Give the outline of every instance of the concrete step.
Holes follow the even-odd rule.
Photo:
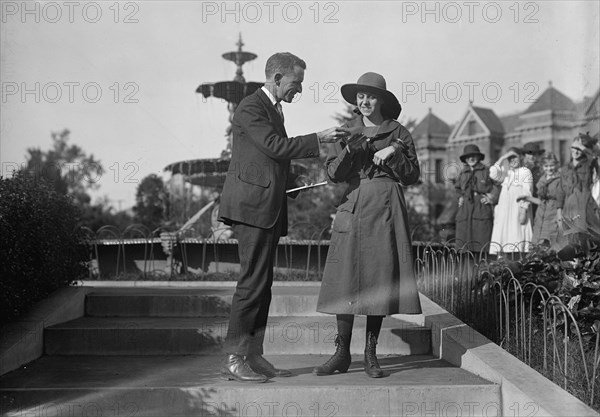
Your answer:
[[[235,287],[206,287],[204,288],[115,288],[98,289],[86,296],[86,315],[97,317],[228,317],[232,298]],[[319,289],[318,285],[314,286],[274,286],[272,290],[273,296],[270,311],[270,316],[313,316],[322,314],[316,312],[316,308]]]
[[[227,332],[228,322],[227,318],[125,318],[84,317],[49,327],[44,331],[45,354],[52,355],[168,355],[193,354],[218,354]],[[330,354],[335,350],[334,341],[337,329],[334,315],[307,317],[271,317],[268,321],[264,344],[265,354]],[[389,317],[385,317],[377,348],[378,353],[407,355],[414,354],[429,354],[431,345],[431,330],[415,324]],[[364,351],[366,318],[358,316],[355,320],[355,325],[350,351],[359,355]]]
[[[221,363],[212,356],[131,356],[109,357],[79,356],[46,356],[21,369],[0,377],[0,395],[2,402],[2,415],[13,416],[191,416],[451,416],[500,416],[500,387],[432,356],[379,356],[381,364],[389,376],[378,379],[368,378],[363,371],[361,357],[356,357],[348,373],[319,377],[311,374],[313,367],[323,362],[328,357],[315,355],[266,356],[276,366],[291,369],[294,375],[288,378],[275,378],[263,384],[246,384],[221,380],[217,374]]]

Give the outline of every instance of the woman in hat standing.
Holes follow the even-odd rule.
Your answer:
[[[529,142],[524,145],[522,149],[523,153],[523,166],[529,169],[532,175],[532,182],[533,186],[532,191],[532,196],[537,198],[537,185],[539,181],[544,175],[544,171],[541,165],[540,158],[544,154],[545,150],[541,148],[538,144]],[[535,220],[536,215],[537,205],[533,204],[532,206],[532,215]]]
[[[534,218],[532,243],[542,243],[546,242],[549,246],[555,249],[559,249],[560,245],[560,231],[559,224],[562,220],[562,209],[558,207],[564,200],[564,194],[561,187],[560,176],[558,172],[559,164],[557,157],[554,153],[546,153],[542,159],[544,175],[539,180],[537,184],[537,197],[531,196],[521,196],[520,200],[529,201],[537,206]]]
[[[528,252],[532,236],[532,216],[530,203],[526,201],[516,201],[519,197],[532,195],[532,175],[528,168],[521,166],[522,156],[522,150],[512,146],[490,169],[490,178],[502,184],[498,202],[495,208],[490,250],[490,254]]]
[[[327,176],[331,182],[348,184],[338,208],[332,227],[332,236],[317,306],[319,312],[335,314],[337,319],[336,352],[328,361],[313,370],[315,375],[329,375],[337,371],[345,373],[351,363],[350,346],[355,315],[366,315],[364,362],[366,375],[377,378],[384,376],[376,357],[376,345],[384,316],[398,313],[421,314],[421,309],[413,266],[413,256],[408,223],[408,216],[402,186],[416,183],[421,174],[412,137],[406,128],[396,121],[401,111],[401,106],[394,94],[387,90],[385,80],[381,75],[369,72],[361,76],[356,84],[346,84],[341,87],[341,94],[347,102],[357,106],[357,116],[346,124],[350,137],[331,146],[326,163]]]
[[[539,181],[544,175],[544,171],[540,164],[540,157],[544,154],[545,150],[541,148],[538,144],[529,142],[525,144],[522,149],[523,153],[523,165],[530,170],[533,180],[533,187],[532,194],[535,198],[537,195],[537,185]]]
[[[571,147],[571,162],[562,170],[560,179],[561,183],[561,188],[564,194],[564,201],[559,202],[559,206],[562,208],[563,226],[570,242],[580,244],[585,248],[589,248],[589,241],[600,243],[600,171],[597,158],[593,151],[597,141],[588,135],[580,133],[573,141]]]
[[[489,169],[482,162],[485,156],[476,145],[471,144],[464,147],[463,155],[459,157],[465,166],[455,182],[455,187],[458,198],[458,209],[456,217],[456,240],[458,248],[475,252],[479,252],[490,242],[493,223],[493,205],[497,199],[497,190],[489,175]]]

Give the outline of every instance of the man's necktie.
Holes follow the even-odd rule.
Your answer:
[[[283,124],[284,120],[285,121],[283,112],[282,107],[282,106],[278,101],[275,106],[281,118]]]

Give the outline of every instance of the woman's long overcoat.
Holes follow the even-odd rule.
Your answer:
[[[492,180],[489,175],[489,169],[479,161],[472,169],[468,166],[465,166],[455,183],[457,196],[463,198],[463,204],[458,209],[456,217],[456,237],[457,247],[475,252],[479,252],[490,242],[493,224],[493,216],[494,206],[490,204],[484,204],[480,202],[484,195],[490,194],[496,199],[498,193]]]
[[[332,145],[326,162],[327,175],[331,182],[348,184],[332,226],[332,236],[324,272],[317,310],[326,313],[370,315],[419,314],[421,309],[414,270],[414,258],[409,229],[407,209],[402,186],[416,183],[421,173],[412,138],[408,130],[395,120],[386,120],[379,128],[375,136],[359,150],[350,153],[342,141]],[[393,144],[396,148],[392,157],[380,168],[371,161],[375,152]],[[347,123],[346,127],[357,128],[364,126],[361,115]]]
[[[580,162],[575,166],[571,162],[561,170],[561,187],[564,197],[564,201],[559,202],[566,225],[570,230],[571,234],[590,233],[597,238],[598,233],[600,233],[600,208],[592,196],[591,190],[595,173],[598,169],[598,163],[596,159],[586,158]],[[569,234],[566,230],[564,234]]]
[[[554,249],[559,249],[560,235],[557,221],[557,211],[564,198],[559,175],[556,175],[548,179],[545,175],[537,182],[537,197],[541,200],[537,208],[534,221],[532,243],[538,243],[546,239]]]

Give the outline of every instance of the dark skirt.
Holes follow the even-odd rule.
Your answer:
[[[414,269],[414,256],[409,231],[406,205],[401,185],[390,178],[377,178],[370,180],[361,180],[360,185],[351,183],[350,188],[356,187],[347,195],[347,200],[338,207],[318,301],[317,311],[325,313],[370,315],[411,314],[420,314],[421,310]]]

